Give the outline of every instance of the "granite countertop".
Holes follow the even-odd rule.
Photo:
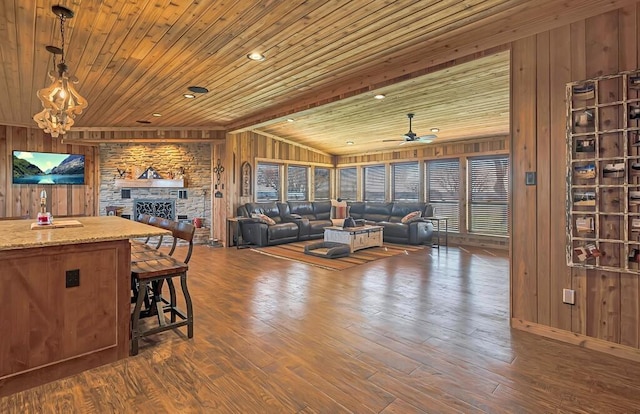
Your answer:
[[[150,236],[171,235],[170,231],[116,216],[102,216],[98,217],[76,217],[72,218],[83,224],[82,227],[31,229],[31,224],[36,221],[32,219],[0,221],[0,250],[10,250],[35,247],[41,247],[85,243],[127,239]]]

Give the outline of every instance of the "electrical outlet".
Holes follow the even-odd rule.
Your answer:
[[[79,269],[75,269],[73,270],[67,270],[66,273],[65,284],[66,288],[77,287],[79,286],[80,282],[79,278],[80,276]]]
[[[573,305],[575,305],[575,290],[569,289],[563,289],[563,303]]]

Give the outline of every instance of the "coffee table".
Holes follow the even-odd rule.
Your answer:
[[[383,244],[383,226],[365,225],[365,226],[351,227],[346,228],[333,226],[331,227],[326,227],[324,231],[324,241],[342,243],[350,246],[350,252],[352,253],[357,250],[371,247],[382,246]]]

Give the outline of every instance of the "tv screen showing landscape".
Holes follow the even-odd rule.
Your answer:
[[[13,151],[13,184],[84,184],[85,178],[85,155],[73,154],[48,153],[25,151]]]

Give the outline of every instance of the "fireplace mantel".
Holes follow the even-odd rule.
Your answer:
[[[153,187],[166,188],[184,188],[185,184],[184,179],[115,179],[115,186],[125,188],[149,188]]]

